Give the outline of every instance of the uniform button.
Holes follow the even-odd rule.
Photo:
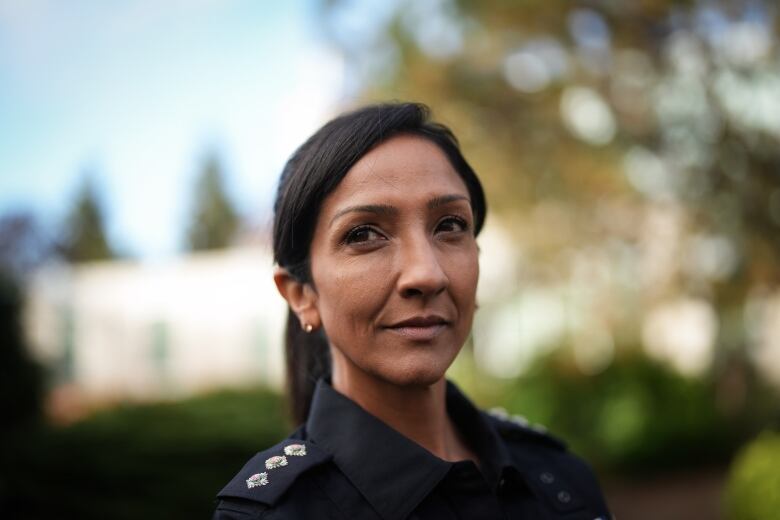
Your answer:
[[[542,472],[544,473],[541,473],[539,478],[543,483],[547,484],[551,484],[555,481],[555,477],[551,473],[547,472]]]
[[[559,493],[558,491],[557,497],[559,501],[566,504],[570,502],[571,500],[571,496],[568,492],[564,491],[560,491]]]

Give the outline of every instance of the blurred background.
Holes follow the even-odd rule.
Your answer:
[[[274,187],[285,159],[329,117],[366,102],[391,99],[423,101],[459,136],[466,155],[483,180],[491,209],[480,241],[482,274],[474,333],[449,374],[483,407],[500,407],[547,427],[595,466],[618,519],[780,519],[780,59],[777,4],[773,1],[374,0],[194,1],[0,0],[0,418],[0,515],[4,518],[208,518],[215,494],[253,453],[281,440],[291,429],[285,410],[281,335],[285,308],[271,281],[270,221]]]

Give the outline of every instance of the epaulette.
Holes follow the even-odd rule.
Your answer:
[[[308,470],[329,460],[332,456],[310,442],[289,438],[274,446],[255,455],[222,490],[218,495],[218,499],[233,498],[240,498],[273,506],[299,477]]]
[[[566,450],[566,444],[561,440],[549,434],[544,426],[530,423],[526,418],[520,415],[511,415],[503,408],[497,407],[487,411],[485,415],[491,422],[502,437],[509,440],[526,441],[538,442],[552,446],[560,450]]]

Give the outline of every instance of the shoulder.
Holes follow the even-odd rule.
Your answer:
[[[594,512],[609,518],[607,506],[597,478],[589,464],[569,450],[565,442],[549,433],[543,426],[532,424],[520,415],[510,415],[501,409],[493,409],[483,413],[504,441],[505,446],[524,476],[526,481],[538,494],[543,496],[561,512],[586,506]]]
[[[510,444],[520,443],[521,444],[528,443],[537,444],[548,449],[556,451],[566,451],[566,444],[561,440],[549,433],[545,427],[531,423],[524,417],[520,415],[509,415],[505,409],[501,408],[494,408],[481,413],[499,434],[502,438]]]
[[[291,437],[255,455],[244,466],[226,486],[217,495],[219,502],[214,516],[215,520],[258,518],[262,517],[266,511],[273,508],[291,489],[294,483],[305,478],[306,474],[323,465],[331,459],[330,455],[309,441]]]

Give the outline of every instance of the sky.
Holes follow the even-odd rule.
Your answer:
[[[319,126],[337,112],[344,95],[345,66],[340,56],[324,39],[318,25],[313,0],[258,2],[247,0],[122,0],[116,1],[0,0],[0,215],[17,210],[32,210],[51,230],[60,227],[85,176],[92,177],[103,198],[110,240],[125,254],[146,260],[170,257],[180,252],[187,223],[194,179],[206,154],[217,153],[227,175],[229,193],[243,215],[256,224],[267,218],[275,184],[286,157]]]

